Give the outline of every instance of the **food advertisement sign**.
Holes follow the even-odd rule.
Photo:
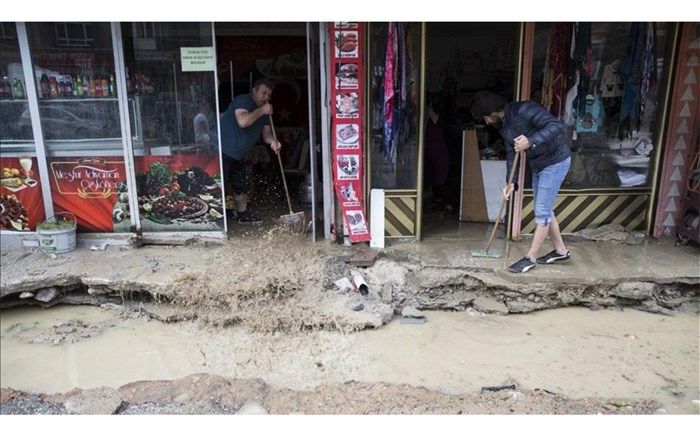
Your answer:
[[[176,155],[174,156],[143,156],[135,157],[136,179],[141,226],[144,231],[220,231],[224,229],[222,193],[219,160],[217,155]]]
[[[220,231],[224,229],[219,160],[217,155],[179,155],[175,156],[135,156],[136,181],[141,229],[147,232],[200,231]],[[77,158],[52,158],[49,162],[53,200],[56,211],[69,211],[77,217],[79,230],[85,232],[129,232],[131,227],[131,215],[123,157],[81,157]]]
[[[351,242],[370,241],[370,234],[364,210],[362,133],[363,127],[364,109],[361,92],[364,80],[363,63],[364,24],[356,22],[336,22],[330,27],[329,36],[332,42],[331,55],[330,83],[334,84],[331,97],[332,107],[332,123],[333,169],[335,190]]]
[[[124,200],[128,205],[128,198],[126,194],[126,172],[123,157],[119,156],[111,157],[90,157],[50,158],[48,162],[51,182],[53,204],[56,211],[68,211],[76,216],[79,231],[86,232],[115,232],[115,223],[126,219],[127,226],[122,231],[128,231],[130,226],[127,214],[122,214],[118,220],[113,219],[113,209],[118,200]]]
[[[0,166],[2,170],[0,181],[0,230],[11,231],[34,231],[37,224],[45,219],[45,214],[41,183],[38,173],[36,157],[25,157],[11,158],[1,157]]]

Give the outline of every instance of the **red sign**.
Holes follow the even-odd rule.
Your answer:
[[[330,83],[334,84],[331,91],[332,119],[331,135],[333,148],[333,166],[334,184],[351,242],[370,241],[370,233],[364,209],[362,133],[364,114],[364,108],[362,92],[364,81],[363,57],[364,37],[364,24],[355,22],[338,22],[330,26],[331,56]]]
[[[90,232],[114,232],[113,210],[119,195],[126,196],[126,175],[123,157],[80,157],[76,158],[49,158],[49,166],[54,207],[58,211],[66,211],[74,214],[77,218],[79,230]]]
[[[42,189],[37,167],[37,159],[32,157],[6,158],[2,157],[0,161],[1,176],[0,181],[0,230],[19,231],[34,231],[37,224],[45,219],[45,212],[42,194]]]

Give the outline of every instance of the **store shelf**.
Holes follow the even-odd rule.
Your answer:
[[[53,98],[45,99],[39,99],[39,103],[46,103],[50,102],[54,103],[75,102],[84,102],[107,101],[113,101],[115,102],[119,99],[116,97],[102,97],[86,98],[76,97],[74,98],[61,98],[51,99]]]
[[[2,99],[1,98],[0,103],[22,103],[27,104],[29,100],[25,99]]]

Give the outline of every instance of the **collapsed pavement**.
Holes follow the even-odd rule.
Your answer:
[[[401,314],[407,307],[422,310],[472,310],[505,315],[581,304],[595,310],[605,307],[631,307],[646,311],[668,314],[678,311],[698,312],[698,292],[700,280],[697,269],[697,250],[662,246],[676,269],[641,265],[629,254],[608,272],[598,271],[585,272],[586,260],[578,261],[573,268],[544,266],[527,275],[512,275],[505,272],[505,259],[484,261],[469,258],[465,250],[457,256],[459,263],[435,263],[410,246],[387,250],[371,267],[354,267],[347,263],[356,249],[324,244],[312,244],[282,230],[272,230],[258,240],[233,240],[214,245],[201,242],[178,247],[150,246],[135,249],[112,247],[96,251],[80,246],[76,251],[52,257],[36,250],[4,248],[0,262],[0,309],[28,305],[52,306],[61,304],[108,305],[135,308],[163,322],[197,319],[213,325],[242,324],[262,332],[325,329],[348,331],[380,327]],[[340,278],[350,278],[360,274],[369,286],[369,295],[339,291],[333,283]],[[582,253],[593,250],[608,251],[613,247],[587,244],[579,249]],[[656,255],[658,246],[646,249]]]

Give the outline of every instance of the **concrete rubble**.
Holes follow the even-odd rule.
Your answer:
[[[174,248],[163,246],[145,246],[138,249],[126,249],[110,246],[98,253],[83,247],[53,259],[36,250],[4,248],[0,259],[3,274],[0,280],[0,309],[29,304],[45,306],[62,304],[123,305],[139,309],[154,318],[166,322],[199,319],[214,325],[243,324],[260,331],[323,329],[348,331],[379,327],[398,317],[407,306],[419,310],[466,310],[472,308],[482,313],[513,314],[574,305],[590,306],[593,310],[608,307],[629,307],[669,315],[674,311],[697,311],[700,279],[696,265],[698,250],[654,242],[634,247],[606,243],[570,245],[575,260],[568,265],[540,266],[526,275],[512,275],[505,268],[509,258],[516,258],[524,250],[525,244],[514,245],[504,259],[484,260],[468,258],[468,250],[437,247],[431,250],[415,251],[413,246],[388,249],[369,267],[356,267],[348,264],[356,250],[322,243],[300,242],[299,237],[272,231],[262,239],[230,241],[215,246],[192,243]],[[356,291],[340,292],[334,282],[341,278],[353,278],[359,275],[366,281],[369,292],[365,297]]]

